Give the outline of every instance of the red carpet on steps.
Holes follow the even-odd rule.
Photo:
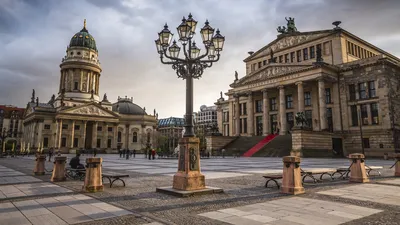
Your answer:
[[[243,155],[243,157],[250,157],[260,150],[262,148],[268,143],[272,140],[278,135],[275,134],[271,134],[267,136],[262,140],[246,152]]]

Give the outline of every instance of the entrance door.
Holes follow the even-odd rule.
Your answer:
[[[277,118],[277,114],[272,114],[274,115],[270,115],[271,132],[271,134],[277,133],[277,127],[278,123]]]
[[[86,149],[91,149],[92,147],[92,137],[93,127],[93,123],[89,122],[88,121],[86,128],[86,129],[85,146],[84,144],[85,148]]]
[[[342,138],[332,138],[332,143],[333,155],[336,156],[343,157],[343,151]]]

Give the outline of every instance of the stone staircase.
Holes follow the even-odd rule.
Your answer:
[[[228,156],[241,156],[247,151],[257,144],[258,143],[266,137],[264,136],[251,136],[253,137],[240,136],[235,140],[233,141],[224,148],[225,150],[225,155]]]
[[[250,157],[252,156],[260,150],[266,145],[270,142],[277,136],[279,136],[276,134],[270,134],[268,135],[258,143],[242,155],[244,156],[242,157]]]
[[[262,148],[253,155],[255,157],[278,157],[289,156],[292,148],[292,136],[288,134],[289,135],[278,135]]]

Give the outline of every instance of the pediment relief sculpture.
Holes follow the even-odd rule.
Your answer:
[[[260,80],[265,80],[276,77],[283,74],[291,71],[300,69],[306,67],[304,66],[273,66],[260,71],[260,72],[245,78],[238,83],[239,85],[246,84],[253,81]]]
[[[88,115],[105,116],[113,117],[114,116],[97,107],[92,105],[91,105],[89,106],[88,106],[80,108],[73,110],[72,110],[68,113],[77,114]]]

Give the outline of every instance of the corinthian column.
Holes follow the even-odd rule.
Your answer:
[[[247,125],[248,135],[250,136],[254,136],[254,122],[253,99],[252,92],[250,91],[246,94],[248,95],[247,108],[248,117]]]
[[[287,131],[287,126],[286,113],[285,96],[285,91],[284,86],[279,86],[279,106],[280,124],[280,135],[286,135]]]
[[[82,145],[81,143],[82,148],[86,149],[86,133],[87,121],[83,121],[82,137]]]
[[[297,85],[298,93],[298,112],[304,112],[304,94],[303,83],[301,82],[297,82],[296,85]]]
[[[105,123],[105,128],[103,136],[104,140],[104,148],[107,149],[108,147],[108,125],[109,124]]]
[[[71,130],[71,141],[70,148],[73,148],[74,146],[74,134],[75,130],[74,132],[75,128],[75,122],[76,121],[72,120],[72,124],[71,127],[72,125]]]
[[[269,113],[268,96],[267,89],[263,89],[265,90],[262,90],[263,94],[263,135],[266,136],[267,136],[269,132],[268,133],[269,127],[269,117],[268,119]]]
[[[57,147],[59,150],[61,146],[62,132],[62,121],[63,123],[62,119],[60,119],[58,129],[58,142]]]
[[[325,84],[323,79],[319,79],[318,82],[318,88],[319,102],[319,106],[320,124],[320,128],[321,130],[325,130],[327,129],[327,125],[326,108],[325,89]]]
[[[235,124],[236,136],[240,136],[240,108],[239,97],[240,99],[239,95],[235,94],[237,95],[234,95],[236,106],[235,111]]]
[[[92,149],[98,147],[96,146],[97,144],[97,131],[98,123],[96,120],[93,125],[92,136]]]

